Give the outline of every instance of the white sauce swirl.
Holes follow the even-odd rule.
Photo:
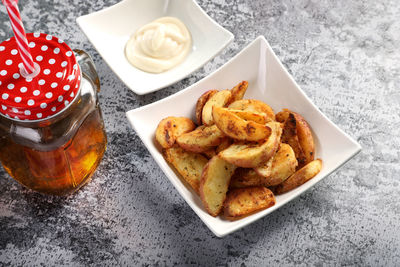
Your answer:
[[[140,28],[128,41],[125,48],[125,53],[128,60],[132,65],[144,71],[152,73],[160,73],[168,70],[174,67],[183,61],[191,49],[192,42],[190,33],[184,24],[179,19],[172,17],[162,17]]]

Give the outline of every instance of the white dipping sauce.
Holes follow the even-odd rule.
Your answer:
[[[125,53],[128,60],[132,65],[144,71],[154,73],[160,73],[169,70],[183,61],[191,49],[192,42],[190,33],[184,24],[179,19],[172,17],[162,17],[140,28],[128,41],[125,48]]]

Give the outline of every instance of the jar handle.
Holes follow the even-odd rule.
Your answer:
[[[83,51],[82,50],[74,49],[75,55],[78,63],[79,63],[82,73],[85,73],[88,77],[93,83],[96,87],[97,88],[97,92],[100,92],[100,82],[96,69],[95,65],[90,55]]]

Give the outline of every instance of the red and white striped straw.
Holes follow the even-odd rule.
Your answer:
[[[21,18],[19,10],[17,4],[18,0],[2,0],[7,10],[11,23],[12,28],[15,36],[15,39],[17,43],[19,52],[26,72],[29,74],[33,73],[35,70],[34,64],[30,50]]]

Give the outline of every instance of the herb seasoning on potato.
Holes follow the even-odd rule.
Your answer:
[[[214,89],[207,91],[201,95],[195,104],[195,115],[197,127],[191,119],[182,117],[167,117],[160,122],[156,130],[156,139],[163,149],[164,157],[199,196],[207,212],[212,216],[224,215],[228,220],[237,220],[273,206],[276,202],[274,194],[283,194],[305,183],[317,175],[322,168],[322,159],[315,159],[315,146],[311,129],[306,120],[299,114],[286,108],[276,114],[268,104],[256,99],[243,99],[248,87],[248,81],[242,81],[231,89],[218,90]]]

